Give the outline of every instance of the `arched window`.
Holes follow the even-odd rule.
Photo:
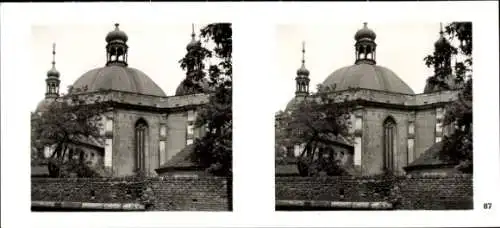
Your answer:
[[[135,144],[136,148],[135,153],[135,167],[137,171],[144,171],[145,165],[145,156],[147,137],[148,127],[146,122],[142,119],[141,119],[139,120],[138,120],[135,126]]]
[[[396,142],[395,144],[396,138],[396,124],[393,118],[392,117],[388,117],[384,122],[384,138],[384,169],[390,172],[392,172],[394,168],[394,153]]]

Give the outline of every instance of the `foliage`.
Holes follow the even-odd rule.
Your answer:
[[[227,23],[218,23],[214,24],[210,24],[201,29],[200,35],[205,44],[212,43],[216,46],[211,50],[201,46],[189,53],[181,61],[181,68],[186,69],[200,69],[193,77],[187,76],[186,80],[194,82],[185,85],[200,84],[201,80],[206,80],[210,88],[210,97],[208,103],[204,107],[199,110],[195,126],[199,128],[206,128],[205,134],[194,142],[194,152],[192,155],[192,160],[207,168],[208,171],[216,175],[232,175],[232,31],[231,24]],[[196,68],[195,64],[205,61],[208,58],[215,58],[208,68],[202,67]]]
[[[277,139],[277,143],[289,147],[295,145],[304,145],[304,149],[299,156],[298,163],[298,167],[300,174],[305,176],[318,175],[324,171],[327,175],[344,175],[348,172],[339,164],[334,159],[333,145],[338,145],[339,142],[352,143],[352,136],[350,130],[351,124],[351,109],[356,104],[339,97],[331,97],[334,88],[326,87],[318,87],[318,92],[299,101],[293,109],[289,113],[285,113],[281,116],[282,132]],[[326,153],[330,156],[325,158]]]
[[[78,177],[91,177],[99,175],[90,169],[82,159],[74,159],[73,153],[77,152],[70,148],[70,145],[83,139],[93,138],[97,140],[102,140],[101,130],[102,126],[100,114],[106,110],[106,104],[100,101],[100,97],[94,98],[84,98],[80,96],[67,95],[53,100],[48,106],[47,111],[40,113],[33,113],[31,122],[32,126],[31,133],[32,146],[36,152],[37,156],[32,156],[32,162],[48,164],[49,172],[52,177],[63,177],[75,172]],[[46,146],[52,146],[54,149],[51,155],[47,158],[43,156],[43,149]],[[84,152],[80,151],[78,153]]]
[[[186,54],[179,62],[182,69],[186,71],[186,77],[181,83],[184,90],[184,95],[189,94],[193,94],[205,92],[204,83],[206,75],[205,69],[206,67],[205,60],[212,57],[212,52],[206,48],[201,45],[201,43],[197,42],[197,45],[192,45],[188,50]]]
[[[450,43],[444,36],[440,38],[440,41],[443,40],[442,44],[436,47],[433,55],[429,55],[424,58],[425,63],[427,67],[432,67],[434,70],[434,75],[430,76],[427,80],[428,87],[425,92],[433,92],[452,89],[449,78],[452,73],[451,60],[451,56],[457,54],[457,49],[450,44]]]
[[[442,155],[449,159],[459,163],[458,168],[465,172],[472,173],[472,157],[473,153],[472,130],[473,130],[472,123],[472,57],[472,22],[453,22],[445,27],[445,31],[451,41],[456,41],[458,44],[449,48],[455,50],[450,54],[463,58],[456,62],[454,68],[454,76],[455,82],[459,82],[459,90],[458,99],[447,106],[443,122],[443,125],[452,129],[452,133],[443,138],[444,143]],[[436,56],[441,56],[447,54],[445,50],[436,50],[432,59],[436,59]]]

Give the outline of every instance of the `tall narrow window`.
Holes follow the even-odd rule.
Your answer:
[[[384,121],[384,167],[386,171],[392,172],[394,168],[394,152],[396,124],[393,118],[389,117]]]
[[[135,142],[136,146],[135,159],[135,166],[137,171],[144,171],[145,167],[145,153],[146,149],[147,131],[148,127],[146,122],[142,119],[141,119],[136,123],[135,130]]]
[[[186,136],[186,145],[189,145],[193,143],[194,141],[195,136],[194,131],[194,125],[196,118],[196,112],[193,110],[189,110],[187,113],[187,117]]]

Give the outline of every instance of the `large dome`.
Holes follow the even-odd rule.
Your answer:
[[[294,109],[299,102],[296,98],[295,96],[294,98],[293,98],[288,102],[286,107],[285,109],[286,111],[290,111]]]
[[[335,86],[335,90],[338,91],[346,90],[350,88],[361,88],[405,94],[414,94],[413,90],[390,69],[380,66],[361,63],[363,64],[357,64],[341,68],[329,75],[323,83],[323,86]]]
[[[144,73],[139,70],[133,68],[122,66],[111,65],[105,67],[97,68],[89,71],[84,74],[73,84],[73,88],[78,88],[82,89],[86,86],[87,88],[87,92],[93,92],[101,90],[113,90],[129,92],[148,95],[161,96],[166,96],[162,89]]]
[[[52,98],[46,98],[44,99],[39,102],[35,111],[37,113],[42,112],[46,112],[49,108],[50,104],[55,100]]]
[[[189,87],[184,80],[178,85],[175,95],[177,96],[181,96],[199,93],[203,93],[210,92],[210,87],[208,82],[205,78],[200,82],[192,82],[198,84],[200,87],[201,91],[197,91],[197,89],[189,88]]]

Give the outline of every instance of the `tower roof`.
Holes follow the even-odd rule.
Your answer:
[[[434,43],[436,49],[438,49],[448,46],[449,44],[447,40],[444,36],[444,33],[442,23],[440,23],[440,35],[439,39],[435,42],[435,45]]]
[[[194,24],[192,24],[192,32],[191,37],[192,37],[191,41],[187,44],[186,49],[189,50],[197,46],[201,45],[200,41],[197,41],[195,38],[196,35],[194,29]]]
[[[50,77],[59,77],[60,75],[59,70],[58,72],[56,68],[55,67],[55,53],[56,55],[55,49],[56,45],[57,44],[53,43],[52,53],[53,57],[52,62],[52,68],[47,72],[47,76]]]
[[[109,42],[116,41],[127,42],[128,38],[128,37],[125,32],[121,31],[119,28],[119,24],[117,23],[115,23],[115,28],[114,30],[109,32],[106,36],[105,40],[109,43]]]
[[[356,32],[354,38],[356,39],[354,40],[359,40],[367,38],[368,39],[374,40],[376,39],[376,35],[374,31],[367,27],[367,22],[362,23],[364,24],[363,28],[362,28]]]
[[[309,76],[309,71],[305,66],[305,42],[303,42],[302,45],[302,63],[301,67],[297,70],[297,75],[300,76]]]

